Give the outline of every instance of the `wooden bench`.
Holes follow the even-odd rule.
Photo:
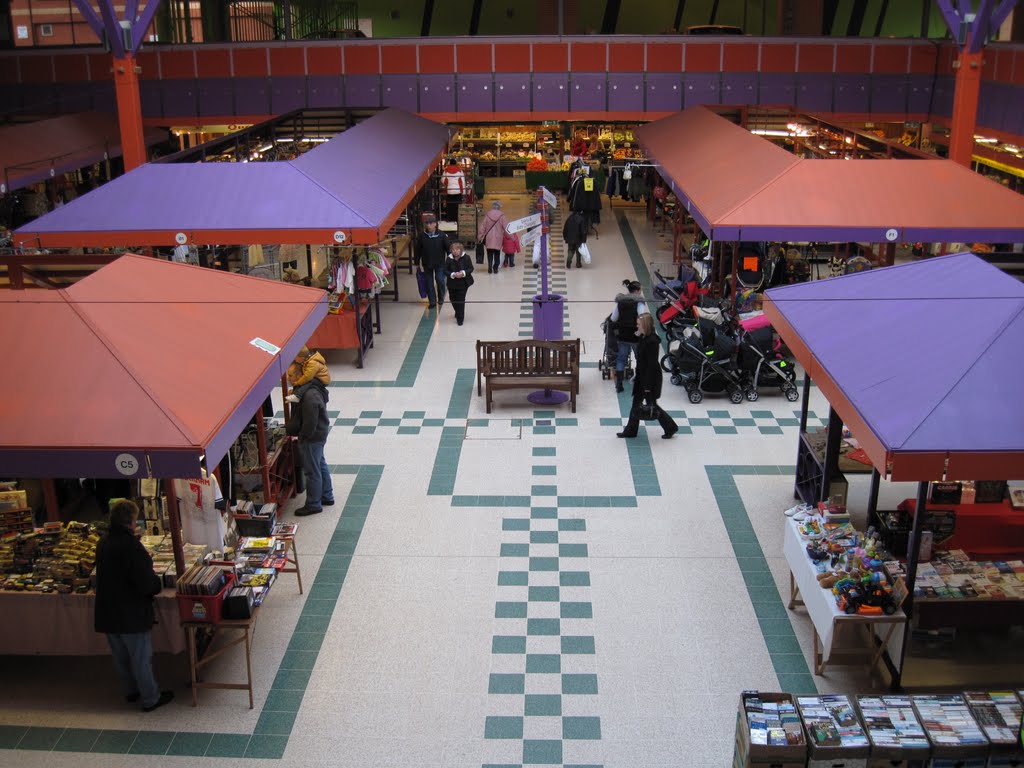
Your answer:
[[[547,341],[532,339],[523,339],[516,341],[477,341],[477,382],[478,396],[482,394],[481,378],[486,379],[486,412],[491,413],[494,390],[525,388],[563,391],[569,394],[572,413],[576,413],[576,399],[579,389],[580,340]]]

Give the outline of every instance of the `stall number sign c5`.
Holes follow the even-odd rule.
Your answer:
[[[584,178],[584,190],[587,192],[592,192],[594,189],[594,178]]]

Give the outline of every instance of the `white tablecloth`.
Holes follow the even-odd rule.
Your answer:
[[[0,655],[36,655],[69,656],[103,655],[111,653],[105,635],[93,631],[95,594],[54,594],[18,592],[0,592]],[[176,599],[172,590],[166,590],[155,598],[158,623],[153,629],[154,652],[180,653],[185,650],[184,633],[179,623]]]
[[[823,662],[828,662],[831,653],[838,623],[890,624],[904,621],[903,613],[898,613],[892,616],[880,615],[848,615],[839,610],[831,590],[821,588],[816,578],[818,573],[806,552],[807,540],[802,538],[798,530],[798,524],[787,517],[784,544],[784,554],[807,611],[821,641]]]

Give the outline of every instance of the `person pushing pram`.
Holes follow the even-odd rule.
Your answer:
[[[637,280],[625,279],[622,283],[627,292],[618,294],[615,299],[615,306],[607,321],[606,348],[613,335],[617,346],[615,361],[615,392],[624,392],[625,371],[631,356],[635,359],[637,342],[637,317],[649,313],[642,291],[642,285]]]

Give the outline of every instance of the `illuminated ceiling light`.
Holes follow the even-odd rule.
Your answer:
[[[753,134],[767,136],[789,136],[792,134],[788,131],[771,129],[752,129],[749,131]]]
[[[998,140],[995,138],[985,137],[976,135],[974,138],[976,142],[981,143],[993,143],[991,144],[997,143]]]

